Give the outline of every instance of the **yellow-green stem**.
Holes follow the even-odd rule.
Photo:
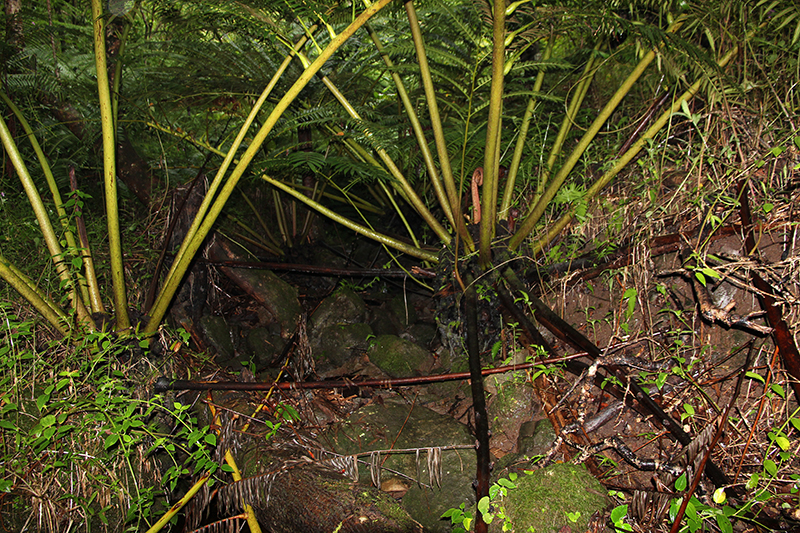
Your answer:
[[[31,280],[12,266],[6,263],[4,258],[0,255],[0,276],[39,312],[62,336],[66,337],[70,334],[64,325],[69,323],[67,315],[53,302],[40,293]]]
[[[527,135],[534,112],[538,104],[538,97],[532,96],[529,101],[523,117],[509,171],[500,209],[499,217],[502,221],[507,219],[513,196],[516,181],[518,174],[519,168],[527,139]],[[538,72],[532,91],[535,93],[540,93],[545,73],[543,69]],[[551,36],[542,56],[542,61],[548,61],[552,54],[553,46],[555,39]]]
[[[499,150],[505,59],[505,0],[495,0],[493,10],[493,34],[492,75],[483,172],[483,184],[481,194],[481,205],[483,212],[480,229],[479,257],[481,265],[485,268],[491,263],[491,247],[495,232],[496,223],[499,164]]]
[[[413,1],[409,0],[404,3],[412,35],[427,103],[439,161],[441,173],[451,210],[457,220],[460,210],[459,195],[456,188],[442,125],[434,86],[429,66],[427,60],[427,56],[421,30],[414,6]],[[464,224],[460,220],[457,223],[460,229]]]
[[[675,101],[673,105],[660,116],[652,125],[616,162],[613,168],[605,173],[586,191],[585,196],[587,200],[595,197],[641,150],[664,126],[668,122],[672,115],[680,110],[683,102],[689,101],[699,91],[703,79],[697,81]],[[571,208],[557,221],[548,228],[548,232],[533,243],[532,250],[534,255],[538,254],[562,231],[575,215],[575,209]],[[738,47],[734,47],[717,63],[722,68],[738,53]]]
[[[509,249],[516,250],[538,222],[547,206],[554,197],[569,174],[603,125],[656,56],[656,50],[652,50],[645,55],[611,98],[581,139],[552,181],[532,211],[525,219],[518,230],[509,242]],[[677,31],[684,19],[680,18],[669,27],[668,31]]]
[[[0,91],[0,98],[8,105],[23,128],[34,150],[51,193],[56,211],[60,221],[64,237],[68,246],[73,250],[81,249],[81,253],[83,257],[86,276],[76,276],[84,305],[91,308],[92,312],[103,312],[103,307],[96,275],[88,249],[82,247],[75,241],[75,237],[69,226],[68,215],[65,211],[60,193],[48,161],[29,123],[20,110],[5,93]]]
[[[554,165],[557,159],[561,154],[563,144],[572,127],[575,122],[578,112],[584,100],[593,79],[596,69],[596,53],[599,49],[599,43],[594,47],[593,52],[586,65],[579,82],[576,86],[574,96],[570,102],[563,120],[544,167],[541,172],[534,197],[531,205],[535,206],[543,194],[547,186]]]
[[[427,142],[421,124],[400,76],[394,69],[394,64],[385,52],[379,38],[369,24],[365,27],[388,69],[397,89],[398,94],[410,123],[427,170],[430,182],[434,189],[434,193],[445,216],[451,226],[456,226],[453,211],[435,165],[434,159]]]
[[[7,155],[15,169],[31,205],[43,236],[45,243],[53,261],[56,271],[62,283],[69,288],[69,295],[73,307],[76,311],[79,319],[83,322],[90,320],[88,311],[79,297],[71,274],[64,260],[63,251],[38,191],[17,147],[4,119],[0,116],[0,138]]]
[[[95,63],[98,89],[98,100],[101,117],[106,214],[109,243],[110,266],[114,300],[114,311],[116,319],[116,330],[121,333],[129,331],[130,326],[124,272],[118,208],[115,156],[115,133],[107,66],[105,39],[105,22],[102,0],[91,0],[94,38]]]
[[[392,184],[403,192],[408,201],[431,229],[445,245],[449,244],[451,237],[447,231],[430,211],[407,180],[388,153],[383,148],[375,148],[376,152],[381,159],[385,167],[394,179]],[[322,81],[328,89],[351,117],[359,122],[362,118],[355,109],[327,76],[323,76]],[[369,131],[364,132],[369,137]]]
[[[187,491],[185,495],[168,510],[146,533],[156,533],[169,523],[169,522],[195,495],[206,483],[210,478],[211,474],[207,472]]]
[[[423,250],[409,245],[401,241],[386,236],[376,232],[366,227],[356,223],[321,205],[315,202],[301,193],[279,181],[263,174],[261,178],[267,182],[291,195],[319,213],[344,226],[362,235],[412,256],[426,261],[430,261],[434,263],[438,261],[436,253]]]
[[[224,186],[193,234],[187,236],[182,247],[183,253],[175,260],[168,279],[151,312],[151,318],[144,330],[144,334],[151,334],[156,331],[179,284],[188,267],[191,260],[208,234],[230,195],[257,152],[282,115],[303,89],[339,47],[343,45],[357,29],[364,25],[372,16],[388,4],[390,0],[378,0],[363,12],[344,30],[336,36],[315,60],[299,77],[293,85],[275,106],[230,175]],[[202,218],[199,212],[192,227]],[[231,160],[236,150],[231,150],[229,154]],[[240,133],[244,137],[245,126]],[[210,190],[207,199],[213,197]]]

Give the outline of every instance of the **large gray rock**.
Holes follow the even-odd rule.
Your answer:
[[[356,411],[346,420],[336,425],[320,437],[321,442],[329,443],[336,452],[347,455],[376,450],[429,448],[452,445],[474,445],[474,439],[465,426],[450,418],[425,408],[390,399],[381,404],[370,404]],[[427,450],[420,451],[420,481],[423,486],[392,473],[388,469],[399,471],[415,480],[417,475],[415,453],[391,454],[382,454],[380,460],[386,459],[380,479],[384,482],[399,478],[408,487],[401,501],[409,515],[424,526],[426,531],[446,533],[450,531],[450,522],[441,519],[441,515],[450,508],[457,508],[463,503],[469,506],[475,503],[472,482],[476,474],[475,451],[471,448],[441,451],[441,486],[431,485],[427,464]],[[360,468],[361,482],[370,483],[370,469],[362,464]],[[363,460],[369,461],[369,456],[361,456]]]
[[[297,289],[284,281],[271,271],[237,268],[222,265],[219,269],[243,290],[255,299],[263,307],[267,320],[276,322],[280,325],[282,337],[287,338],[293,334],[303,310],[299,302]],[[215,261],[227,261],[239,259],[233,249],[233,245],[225,239],[220,237],[215,237],[214,241],[208,248],[209,259]]]
[[[347,363],[350,359],[367,350],[372,331],[369,325],[362,323],[352,324],[334,324],[315,329],[309,340],[313,356],[318,365],[318,371],[324,371],[328,367],[340,367]]]
[[[317,336],[321,330],[334,325],[351,324],[366,321],[367,311],[366,305],[359,295],[347,288],[339,288],[324,300],[320,304],[309,320],[309,327],[312,336]]]
[[[412,342],[394,335],[382,335],[373,340],[368,352],[370,361],[387,374],[394,378],[402,378],[415,376],[429,371],[433,364],[433,358],[429,351]]]

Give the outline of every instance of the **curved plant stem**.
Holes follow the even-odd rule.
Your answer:
[[[463,222],[458,215],[460,208],[459,195],[456,188],[440,116],[434,87],[421,30],[414,6],[413,1],[409,0],[404,3],[417,55],[421,78],[426,98],[440,166],[441,174],[450,204],[450,208],[457,222],[459,234],[463,237],[467,232]]]
[[[60,281],[68,288],[72,306],[76,310],[79,320],[89,325],[91,321],[87,310],[79,296],[71,274],[64,260],[64,254],[56,234],[53,228],[46,209],[30,174],[14,141],[5,121],[0,114],[0,139],[8,157],[17,173],[28,198],[42,234],[49,253],[52,259]]]
[[[704,80],[699,78],[690,88],[677,98],[671,107],[665,111],[630,149],[618,159],[613,167],[602,176],[586,191],[585,196],[587,200],[593,198],[633,159],[649,140],[653,138],[669,120],[673,114],[679,111],[683,103],[691,99],[699,90]],[[537,254],[559,234],[573,218],[575,214],[575,208],[570,208],[558,221],[548,227],[547,233],[535,241],[532,246],[532,254]],[[735,55],[738,51],[738,47],[733,47],[718,63],[719,67],[724,67]]]
[[[15,268],[6,262],[4,258],[0,255],[0,276],[24,298],[57,330],[66,338],[69,334],[68,330],[63,326],[69,322],[67,315],[53,302],[47,298],[38,290],[30,279]]]
[[[362,12],[347,28],[337,35],[303,73],[275,106],[234,169],[216,199],[205,214],[199,212],[189,232],[195,231],[187,235],[160,294],[151,312],[151,317],[143,332],[149,335],[156,331],[193,257],[210,231],[230,195],[257,152],[284,112],[332,55],[362,26],[376,13],[388,4],[390,0],[378,0]],[[207,206],[215,196],[211,188],[200,208]],[[270,91],[279,78],[283,71],[278,71],[265,92]],[[250,123],[246,122],[236,139],[243,138]],[[222,167],[213,182],[218,185],[224,172]],[[229,152],[229,159],[233,159],[236,150],[232,148]],[[260,106],[267,97],[263,95],[256,105]],[[287,67],[293,55],[289,55],[284,62]],[[253,110],[251,116],[256,116]]]
[[[499,151],[505,59],[505,0],[495,0],[493,8],[493,32],[492,75],[483,172],[482,199],[482,219],[480,229],[479,256],[481,265],[485,268],[491,263],[491,245],[495,234],[496,222],[499,163]]]
[[[429,210],[389,155],[383,148],[376,148],[375,150],[390,174],[394,178],[393,185],[401,190],[409,202],[426,223],[445,245],[449,244],[451,238],[447,231]],[[322,80],[324,84],[350,116],[357,121],[362,121],[362,118],[355,109],[327,76],[323,76]],[[369,137],[369,132],[364,133]],[[300,52],[299,56],[304,57]]]
[[[444,189],[431,152],[423,132],[421,124],[400,76],[395,72],[393,62],[383,50],[383,45],[374,31],[369,24],[365,27],[388,69],[397,89],[398,95],[403,105],[415,136],[432,185],[437,199],[448,221],[452,226],[456,226],[452,207],[447,197],[447,193]]]
[[[168,273],[161,291],[158,296],[151,311],[151,317],[144,330],[144,334],[151,334],[156,331],[179,284],[196,250],[192,251],[188,257],[184,258],[205,217],[213,201],[226,173],[232,162],[239,163],[235,155],[262,106],[293,59],[293,54],[289,54],[283,61],[270,81],[254,105],[228,151],[214,178],[211,183],[197,214],[190,227]],[[303,35],[295,46],[295,50],[301,49],[309,39]],[[186,138],[194,143],[198,142],[187,135]],[[161,128],[156,124],[147,124]],[[223,154],[214,149],[215,153]],[[165,131],[172,133],[169,129]]]
[[[210,472],[206,472],[186,493],[183,497],[170,508],[168,512],[163,515],[146,533],[156,533],[169,523],[169,522],[195,495],[206,483],[210,478]]]
[[[525,146],[527,139],[527,135],[534,112],[538,104],[538,99],[534,96],[531,97],[525,110],[516,143],[514,152],[509,170],[499,213],[499,217],[502,221],[507,219],[513,196],[516,180]],[[554,36],[551,36],[545,49],[542,56],[542,61],[547,61],[551,57],[555,40]],[[540,92],[544,77],[545,71],[541,69],[538,73],[532,90],[536,93]]]
[[[4,92],[0,91],[0,97],[11,110],[24,130],[41,166],[43,174],[50,190],[58,217],[61,222],[62,231],[68,247],[73,250],[81,248],[84,259],[85,276],[76,276],[84,305],[90,308],[92,312],[103,312],[103,306],[96,275],[88,250],[79,246],[69,225],[68,216],[64,208],[63,202],[48,161],[29,123],[20,110]]]
[[[305,203],[308,207],[358,233],[390,247],[394,248],[402,252],[426,261],[437,262],[437,254],[414,247],[376,232],[366,227],[351,221],[331,210],[326,208],[287,185],[266,175],[260,177],[265,181],[291,195],[301,202]]]
[[[597,68],[597,56],[596,54],[599,49],[600,43],[596,43],[591,56],[588,60],[580,80],[575,89],[575,95],[571,101],[552,147],[538,183],[532,203],[535,207],[545,190],[548,182],[554,165],[561,152],[565,139],[575,123],[578,112],[584,100],[592,81]]]
[[[255,515],[253,508],[250,504],[243,502],[243,510],[247,517],[247,522],[251,533],[261,533],[260,527]],[[225,455],[225,460],[232,470],[232,476],[235,482],[238,482],[242,480],[242,476],[230,450],[226,450]]]
[[[107,68],[105,37],[105,21],[102,0],[91,0],[94,40],[95,62],[102,130],[105,197],[111,275],[113,287],[114,307],[117,332],[124,332],[130,328],[130,323],[123,267],[123,262],[118,207],[115,156],[115,130]]]
[[[521,224],[519,229],[509,241],[510,250],[516,250],[538,222],[549,204],[556,194],[567,177],[586,149],[616,108],[638,79],[656,57],[656,50],[652,50],[645,55],[611,98],[581,139],[533,209]],[[684,17],[675,21],[667,31],[672,32],[676,31],[682,24]]]

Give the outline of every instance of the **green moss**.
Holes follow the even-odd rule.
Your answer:
[[[369,350],[370,361],[391,377],[398,378],[415,376],[430,367],[432,361],[428,351],[409,341],[393,335],[381,335],[375,339]]]
[[[515,531],[534,531],[538,533],[557,532],[567,524],[574,531],[587,531],[589,520],[593,513],[607,506],[606,490],[582,465],[556,464],[533,472],[529,475],[520,475],[515,482],[516,487],[508,489],[508,493],[499,504],[504,510],[506,516]],[[567,518],[567,513],[580,514],[575,523]],[[500,531],[502,525],[496,521],[492,524],[494,531]]]

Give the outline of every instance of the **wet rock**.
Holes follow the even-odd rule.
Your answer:
[[[404,330],[399,321],[385,305],[381,305],[370,310],[370,321],[369,323],[375,335],[399,335]]]
[[[501,456],[512,451],[516,448],[520,424],[531,419],[533,407],[533,390],[524,373],[515,377],[513,373],[500,375],[489,376],[485,377],[485,386],[490,395],[487,408],[492,434],[492,450],[495,455]]]
[[[281,329],[278,325],[273,323],[266,326],[256,327],[250,330],[247,334],[247,346],[251,354],[253,354],[252,359],[257,368],[263,368],[269,365],[275,356],[280,354],[285,346],[286,342],[280,335]]]
[[[492,502],[496,510],[504,513],[507,518],[504,525],[503,521],[498,519],[493,521],[489,531],[497,532],[509,530],[518,531],[535,531],[539,533],[554,533],[567,530],[561,528],[568,527],[570,531],[587,531],[590,518],[597,511],[604,509],[609,504],[604,487],[597,480],[583,465],[563,464],[553,464],[545,468],[522,474],[514,481],[515,487],[507,489],[507,495]]]
[[[285,339],[292,335],[302,311],[302,307],[299,302],[297,289],[283,280],[271,271],[265,270],[246,269],[221,266],[220,270],[243,290],[257,301],[266,310],[266,318],[279,324],[281,328],[281,334]],[[232,251],[232,244],[223,238],[216,236],[214,241],[208,248],[209,259],[216,261],[229,261],[238,259],[237,255]]]
[[[432,324],[420,323],[410,325],[405,334],[406,338],[413,341],[423,347],[427,347],[431,345],[437,332],[436,328]]]
[[[325,328],[332,325],[345,324],[349,324],[366,321],[367,311],[366,305],[360,296],[353,291],[347,288],[339,288],[321,303],[309,320],[309,325],[312,330]]]
[[[417,321],[417,313],[415,307],[405,298],[400,295],[397,295],[387,302],[389,308],[394,315],[403,327],[407,327],[413,324]]]
[[[394,335],[382,335],[373,340],[368,352],[370,361],[391,377],[396,378],[411,377],[428,371],[433,366],[433,358],[430,352],[410,341]]]
[[[372,404],[363,407],[356,411],[346,420],[338,424],[321,436],[321,441],[330,443],[338,453],[350,455],[355,453],[378,450],[422,448],[462,444],[473,445],[474,441],[467,428],[450,417],[442,415],[418,405],[414,406],[389,398],[382,405]],[[424,525],[426,532],[450,532],[450,523],[440,518],[446,510],[464,504],[473,505],[475,501],[472,483],[476,470],[474,449],[441,450],[441,486],[430,487],[431,481],[427,466],[427,450],[420,451],[420,470],[419,481],[426,485],[420,486],[415,482],[410,484],[401,502],[412,518]],[[417,480],[416,453],[399,454],[382,454],[380,460],[387,459],[381,472],[381,480],[385,481],[398,476],[385,469],[395,470]],[[362,465],[360,469],[360,480],[365,483],[370,483],[370,469]]]
[[[236,354],[235,347],[231,333],[231,328],[223,317],[213,316],[208,315],[201,317],[200,322],[199,321],[201,332],[209,344],[217,352],[217,363],[223,366],[235,360]]]
[[[532,457],[540,455],[545,455],[549,450],[556,439],[556,435],[551,422],[546,419],[535,421],[527,421],[520,426],[519,435],[517,443],[517,450],[520,455],[528,457]]]
[[[334,324],[321,328],[315,328],[313,334],[309,340],[313,356],[319,365],[317,369],[324,371],[325,364],[334,367],[339,367],[347,363],[350,359],[367,350],[369,343],[368,339],[372,336],[372,331],[368,324],[361,323],[353,324]]]

